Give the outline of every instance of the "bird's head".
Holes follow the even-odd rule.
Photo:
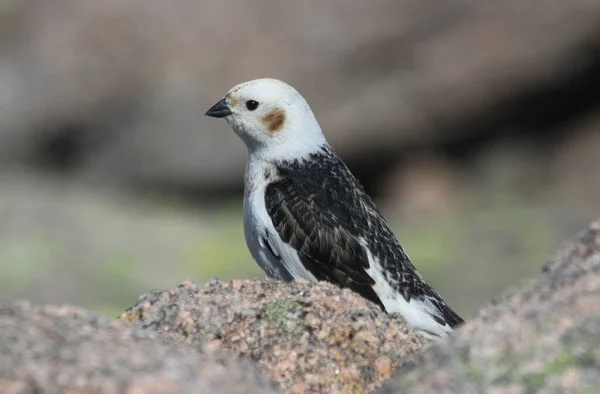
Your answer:
[[[267,160],[287,160],[301,158],[322,148],[326,143],[319,125],[306,101],[299,92],[289,85],[281,81],[274,79],[265,78],[244,82],[230,89],[223,99],[218,102],[205,113],[209,117],[224,118],[243,141],[251,154],[256,154]]]

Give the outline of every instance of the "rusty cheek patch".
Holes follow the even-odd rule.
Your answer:
[[[266,124],[270,132],[278,132],[282,127],[285,121],[285,111],[279,108],[274,108],[261,118],[261,121]]]

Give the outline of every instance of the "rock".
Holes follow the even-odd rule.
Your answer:
[[[524,0],[497,2],[378,0],[367,2],[297,2],[224,0],[217,2],[110,0],[100,2],[25,0],[8,2],[0,10],[0,136],[0,162],[16,164],[32,163],[41,168],[55,167],[81,177],[124,184],[201,191],[240,189],[245,149],[225,124],[203,116],[203,112],[236,83],[261,76],[272,76],[291,82],[307,97],[333,146],[350,162],[361,163],[367,157],[394,159],[403,148],[451,141],[494,128],[522,124],[535,108],[548,108],[518,101],[531,93],[551,86],[589,82],[589,71],[597,62],[595,38],[600,31],[600,3],[592,1]],[[556,100],[573,101],[569,94],[545,94]]]
[[[389,377],[393,369],[405,362],[418,352],[428,346],[429,342],[416,333],[401,317],[384,313],[375,305],[348,290],[324,282],[316,284],[305,281],[297,281],[289,284],[272,280],[234,280],[226,284],[215,280],[200,287],[188,281],[168,291],[156,291],[140,297],[139,302],[122,315],[121,319],[139,327],[157,332],[182,346],[195,347],[206,344],[210,349],[222,349],[255,361],[288,393],[361,393],[371,391]]]
[[[600,221],[596,221],[574,241],[561,246],[555,257],[545,264],[542,275],[509,292],[479,312],[478,317],[469,321],[444,342],[433,346],[410,363],[396,371],[392,380],[379,390],[379,394],[404,392],[439,393],[509,392],[513,393],[540,392],[594,392],[600,385],[600,262]]]
[[[0,392],[25,394],[30,393],[122,393],[127,394],[146,393],[150,394],[195,393],[229,394],[254,392],[259,393],[276,393],[273,384],[259,374],[255,366],[245,360],[237,360],[230,356],[202,353],[197,347],[185,346],[176,347],[161,340],[156,332],[127,327],[121,322],[87,314],[83,310],[69,306],[33,306],[27,303],[1,303],[0,308]]]

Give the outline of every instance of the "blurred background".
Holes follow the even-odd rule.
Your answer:
[[[600,214],[600,2],[587,0],[508,0],[500,2],[459,0],[283,1],[201,0],[3,0],[0,4],[0,299],[25,298],[44,303],[74,303],[114,317],[151,288],[169,288],[187,278],[201,284],[213,277],[227,279],[263,276],[247,252],[242,231],[242,195],[245,148],[226,124],[202,115],[235,84],[264,76],[282,79],[296,87],[308,99],[330,142],[376,200],[422,275],[466,318],[506,288],[535,275],[562,238],[569,237]]]

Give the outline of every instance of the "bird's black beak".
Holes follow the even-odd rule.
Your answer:
[[[205,114],[207,116],[218,118],[222,118],[232,114],[232,113],[227,103],[225,98],[224,98],[218,102],[209,109]]]

